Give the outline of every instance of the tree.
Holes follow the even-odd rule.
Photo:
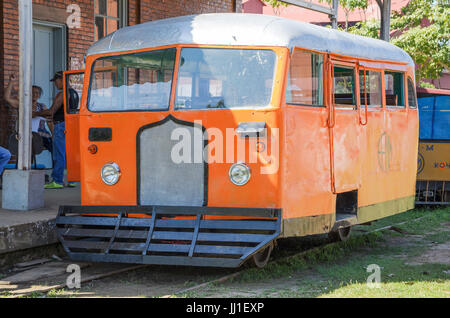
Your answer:
[[[361,9],[365,10],[368,6],[368,0],[339,0],[339,6],[344,10],[345,16],[345,30],[348,30],[348,18],[350,13],[356,9]],[[285,6],[289,5],[280,0],[262,0],[265,2],[275,8],[281,6]],[[381,11],[384,3],[385,3],[387,9],[387,4],[390,10],[390,0],[376,0],[379,6]],[[332,0],[319,0],[319,2],[326,2],[331,8]],[[386,19],[382,20],[386,21]],[[388,34],[389,36],[389,31]]]
[[[435,0],[412,0],[399,12],[390,13],[391,0],[376,0],[381,12],[381,22],[374,19],[360,22],[353,26],[346,26],[346,31],[359,35],[383,39],[390,42],[406,51],[412,58],[417,66],[416,73],[416,79],[418,84],[422,78],[433,79],[439,78],[445,69],[450,69],[450,18],[450,7]],[[359,1],[349,2],[353,0],[339,0],[340,7],[346,6],[350,11],[353,8],[359,8],[364,7]],[[273,6],[282,1],[277,0],[264,0]],[[332,0],[321,0],[330,4]],[[392,33],[392,39],[389,38]]]
[[[282,1],[278,0],[262,0],[262,1],[267,3],[273,7],[275,8],[281,6],[287,6],[288,4]]]
[[[376,0],[380,10],[380,15],[381,19],[380,24],[380,39],[389,42],[390,40],[390,26],[391,4],[391,0]]]
[[[377,39],[379,38],[380,25],[380,21],[373,18],[372,19],[364,21],[359,22],[352,26],[347,30],[350,33]]]
[[[450,18],[450,8],[439,4],[433,0],[411,0],[407,6],[402,8],[400,12],[393,12],[391,16],[390,34],[392,34],[391,43],[405,50],[412,58],[417,66],[416,71],[416,79],[418,84],[422,78],[435,79],[440,77],[444,69],[450,69]],[[378,21],[374,20],[362,21],[349,28],[350,33],[377,38]]]
[[[394,12],[391,18],[391,30],[394,31],[391,42],[406,51],[412,58],[417,66],[416,73],[416,79],[419,80],[423,78],[435,79],[440,77],[444,69],[450,69],[450,7],[442,5],[434,0],[411,0],[410,3],[399,12]]]
[[[363,10],[367,9],[368,5],[368,0],[339,0],[339,6],[343,9],[345,16],[345,31],[347,31],[349,26],[348,27],[348,22],[349,14],[355,10],[358,9],[363,9]],[[332,0],[319,0],[319,2],[325,2],[329,4],[330,5],[332,4]]]

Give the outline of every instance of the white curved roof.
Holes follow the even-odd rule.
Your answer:
[[[224,13],[185,16],[153,21],[120,29],[93,44],[88,51],[87,55],[110,52],[115,52],[148,48],[176,44],[231,45],[274,46],[287,47],[291,49],[296,46],[308,49],[370,59],[402,62],[414,65],[412,59],[406,52],[392,44],[380,40],[359,36],[344,32],[283,18],[258,14]]]

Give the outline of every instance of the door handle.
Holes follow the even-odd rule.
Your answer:
[[[264,136],[266,126],[266,122],[240,122],[237,127],[236,132],[238,134],[242,137],[255,137]]]
[[[332,129],[335,125],[335,112],[334,93],[334,69],[332,63],[330,63],[329,66],[329,73],[331,74],[330,91],[330,99],[328,117],[328,127]]]

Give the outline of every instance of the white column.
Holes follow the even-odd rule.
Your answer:
[[[31,129],[32,107],[32,56],[33,52],[32,43],[32,0],[18,0],[19,18],[19,127],[18,158],[18,169],[9,169],[5,171],[3,175],[2,204],[2,209],[27,211],[44,207],[44,188],[45,172],[42,170],[31,170]]]
[[[18,170],[27,170],[31,169],[31,134],[32,104],[32,63],[33,47],[32,38],[33,34],[32,25],[32,0],[18,0],[19,18],[19,128],[18,155]]]

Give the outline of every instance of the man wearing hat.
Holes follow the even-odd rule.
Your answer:
[[[39,116],[47,116],[52,118],[54,126],[53,131],[53,158],[54,164],[52,174],[52,182],[45,185],[45,189],[59,189],[64,187],[64,181],[63,181],[66,162],[65,132],[63,91],[62,93],[63,85],[63,72],[60,71],[55,73],[51,80],[59,91],[56,96],[50,108],[38,113]],[[74,186],[72,183],[67,186]]]

